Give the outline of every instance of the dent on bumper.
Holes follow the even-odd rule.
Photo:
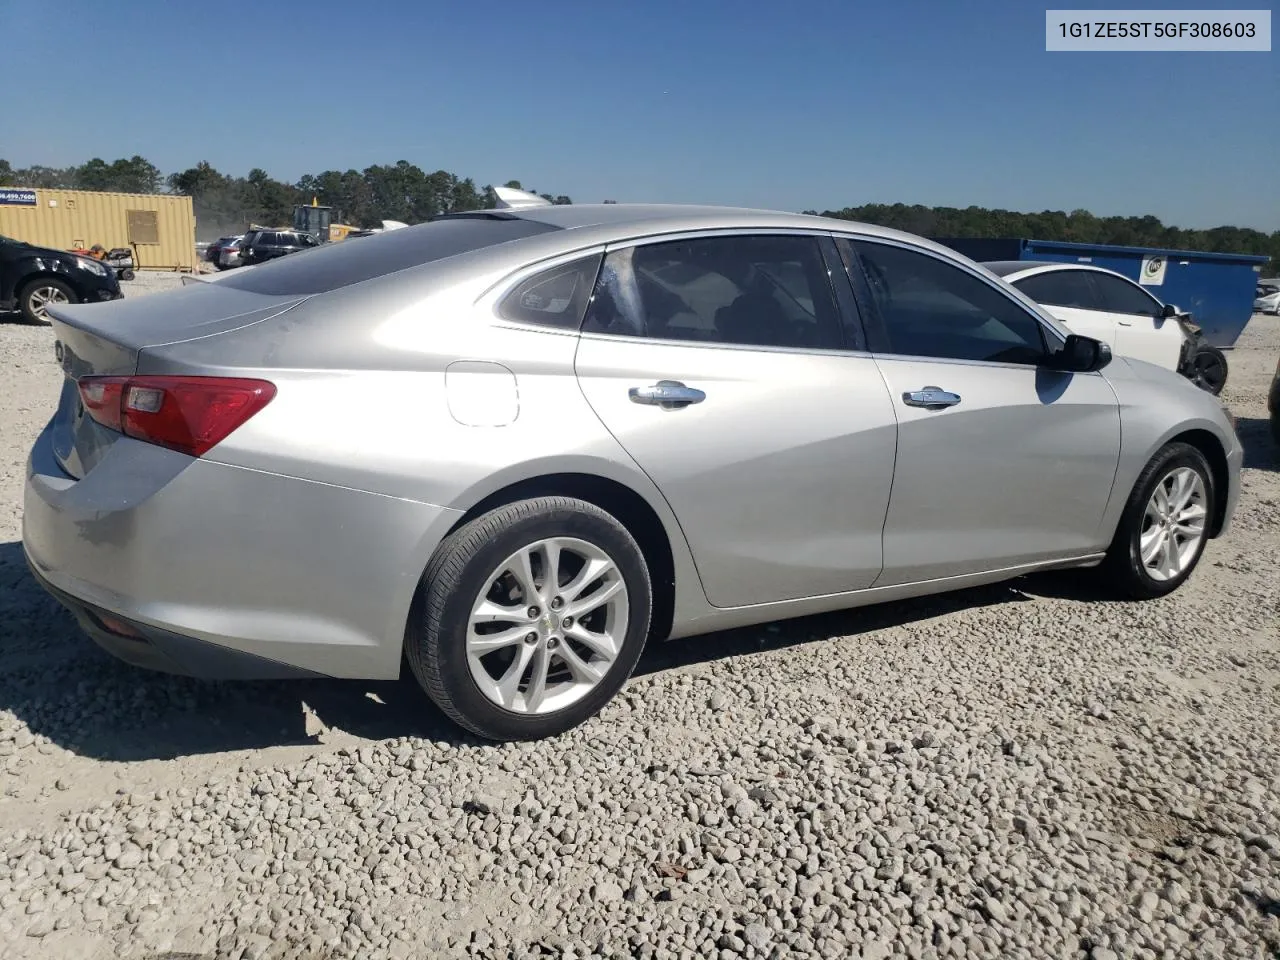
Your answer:
[[[54,595],[68,602],[94,639],[124,660],[173,672],[264,678],[302,674],[382,680],[398,676],[406,617],[418,581],[432,551],[460,514],[446,508],[199,460],[122,437],[83,480],[76,481],[58,468],[46,429],[31,452],[24,499],[23,542],[29,565]],[[150,652],[94,623],[103,614],[122,620],[149,639]]]

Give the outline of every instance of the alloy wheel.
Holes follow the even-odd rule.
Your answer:
[[[467,626],[466,653],[471,676],[482,693],[498,707],[520,714],[537,715],[564,709],[588,694],[606,676],[622,648],[630,616],[627,587],[617,563],[602,549],[584,540],[565,536],[536,541],[511,554],[490,574],[473,605]]]
[[[32,314],[42,321],[47,323],[52,319],[47,311],[51,304],[69,303],[69,297],[60,289],[53,286],[38,286],[28,296],[28,301]]]
[[[1176,578],[1190,566],[1205,535],[1208,517],[1206,485],[1199,472],[1186,466],[1176,468],[1165,475],[1155,487],[1146,507],[1139,535],[1139,555],[1147,573],[1153,580],[1164,581]]]
[[[1207,351],[1202,351],[1193,357],[1194,377],[1196,383],[1203,389],[1215,395],[1219,393],[1225,385],[1227,375],[1223,358],[1215,352]]]

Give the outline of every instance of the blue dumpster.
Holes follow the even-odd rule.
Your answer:
[[[1220,348],[1231,348],[1251,317],[1256,285],[1267,256],[1219,253],[1012,238],[938,238],[933,239],[976,261],[1016,260],[1090,263],[1118,272],[1142,284],[1154,297],[1190,313],[1209,343]]]

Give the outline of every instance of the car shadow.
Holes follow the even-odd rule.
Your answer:
[[[1241,417],[1236,420],[1236,430],[1244,449],[1244,467],[1252,469],[1280,471],[1280,446],[1273,437],[1269,420],[1263,418]]]
[[[1021,589],[1022,581],[1011,582],[837,611],[723,631],[649,645],[634,673],[639,676],[757,653],[783,649],[831,639],[857,636],[951,614],[967,609],[1026,601],[1032,598]]]
[[[237,682],[200,681],[137,669],[106,655],[81,633],[73,618],[37,584],[26,567],[20,542],[0,543],[0,609],[7,611],[0,623],[0,710],[11,711],[30,733],[81,756],[108,761],[138,761],[334,742],[418,737],[461,745],[485,744],[450,722],[423,694],[407,669],[394,681],[309,680]],[[1037,594],[1046,595],[1042,575],[991,586],[802,618],[649,645],[635,672],[640,676],[838,637],[854,636],[982,606],[1029,601]]]

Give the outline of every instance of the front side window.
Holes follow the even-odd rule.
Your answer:
[[[508,320],[558,328],[577,330],[582,320],[600,264],[600,256],[596,254],[550,268],[524,280],[503,298],[498,308],[499,315]]]
[[[756,235],[701,238],[649,244],[612,251],[605,258],[583,328],[587,332],[694,342],[835,350],[843,346],[840,320],[823,256],[817,238],[801,236]]]
[[[1154,317],[1159,315],[1162,309],[1160,304],[1152,297],[1135,284],[1119,277],[1094,272],[1090,275],[1094,285],[1099,309],[1107,312]]]
[[[1047,355],[1041,325],[1035,316],[990,284],[934,256],[878,242],[841,240],[846,257],[854,267],[860,263],[879,322],[877,351],[903,355],[971,361],[1036,364]]]
[[[1037,274],[1014,282],[1013,286],[1038,304],[1083,309],[1096,309],[1092,288],[1087,273],[1079,270],[1055,270]]]

